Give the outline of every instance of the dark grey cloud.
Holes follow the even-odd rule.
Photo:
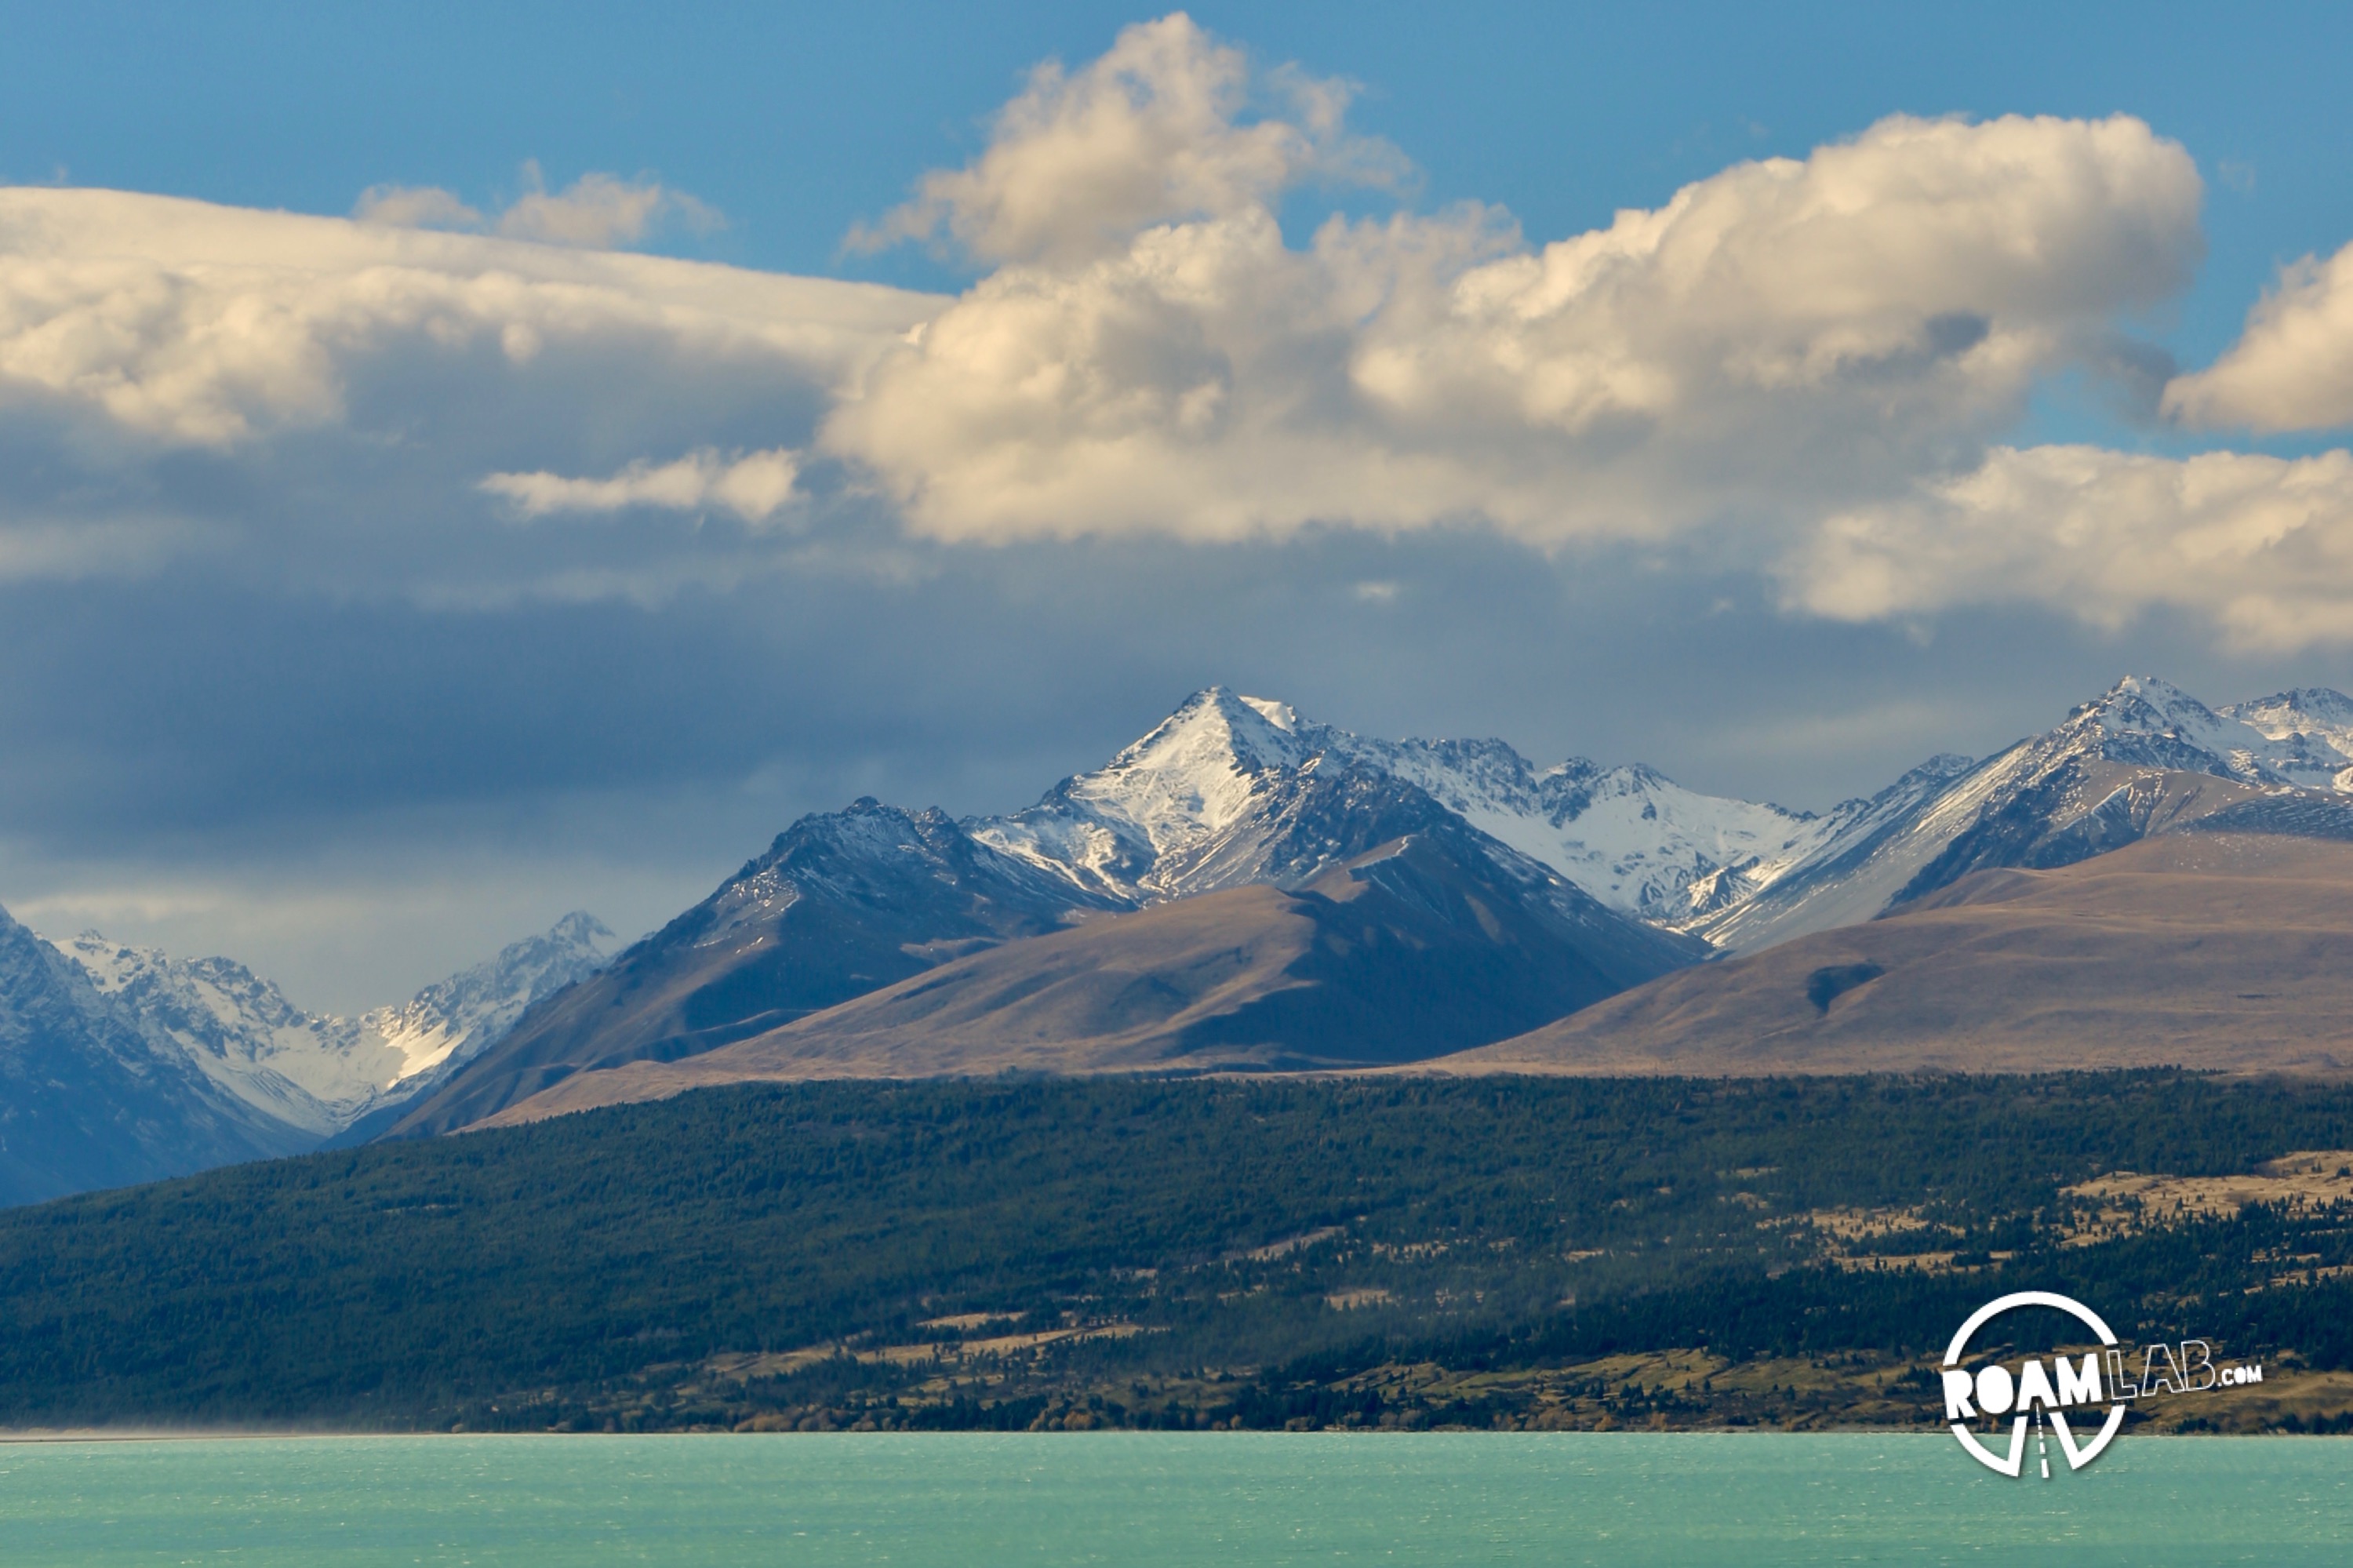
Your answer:
[[[1610,550],[1548,558],[1479,529],[1386,541],[1336,531],[1275,544],[1203,547],[1149,543],[905,549],[903,572],[789,566],[651,603],[522,601],[491,609],[432,608],[397,595],[339,598],[255,588],[224,563],[182,567],[162,577],[0,588],[0,899],[52,926],[94,920],[130,936],[235,951],[336,1006],[385,999],[575,904],[642,928],[682,906],[802,810],[836,808],[860,793],[969,813],[1010,810],[1134,737],[1196,686],[1221,681],[1371,734],[1501,735],[1537,759],[1647,760],[1692,786],[1818,808],[1876,787],[1933,750],[1983,752],[2044,726],[2126,669],[2158,672],[2220,701],[2290,683],[2353,683],[2342,659],[2250,660],[2217,653],[2193,628],[2151,620],[2115,637],[2032,612],[1949,617],[1925,631],[1790,620],[1744,574]]]

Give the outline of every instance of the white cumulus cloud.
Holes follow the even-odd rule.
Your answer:
[[[613,476],[598,479],[566,477],[545,471],[496,473],[481,481],[481,489],[508,500],[522,516],[534,518],[558,513],[608,513],[638,507],[687,511],[722,507],[755,524],[769,521],[790,500],[799,470],[796,454],[785,450],[764,450],[729,458],[707,448],[665,464],[636,461]]]
[[[999,112],[987,152],[964,170],[934,172],[921,182],[916,199],[852,236],[853,246],[870,248],[946,230],[969,254],[987,260],[1077,261],[1123,249],[1137,229],[1152,224],[1231,212],[1258,205],[1308,175],[1376,184],[1390,183],[1403,172],[1403,160],[1384,143],[1344,133],[1342,119],[1350,93],[1348,85],[1285,69],[1256,82],[1241,50],[1215,42],[1182,13],[1124,29],[1108,53],[1073,75],[1053,61],[1036,68],[1026,90]],[[1246,120],[1255,88],[1277,112]]]
[[[955,540],[1148,532],[1218,540],[1336,523],[1394,530],[1475,516],[1547,546],[1584,535],[1662,534],[1746,511],[1771,521],[1902,489],[1923,471],[1961,461],[2018,418],[2037,379],[2063,367],[2119,365],[2116,318],[2182,288],[2201,253],[2200,182],[2189,154],[2135,119],[1888,120],[1809,157],[1742,164],[1601,229],[1530,249],[1505,215],[1483,208],[1325,225],[1304,249],[1286,245],[1274,203],[1349,143],[1335,90],[1248,122],[1242,60],[1177,17],[1128,31],[1105,58],[1074,75],[1043,72],[997,122],[996,140],[969,167],[932,176],[898,231],[944,227],[978,256],[1006,262],[884,359],[828,425],[826,443],[876,472],[918,531]]]
[[[385,184],[369,187],[355,205],[352,216],[362,222],[398,227],[472,231],[487,226],[483,214],[446,189]]]
[[[2276,652],[2316,643],[2353,643],[2353,454],[2338,450],[2295,460],[2225,450],[2177,459],[2073,445],[1996,450],[1972,472],[1923,484],[1911,497],[1833,516],[1782,567],[1791,606],[1822,616],[1862,621],[1971,605],[2034,602],[2096,625],[2116,628],[2153,607],[2183,609],[2219,627],[2234,645]]]
[[[602,173],[586,174],[561,192],[548,193],[536,163],[524,165],[528,189],[496,219],[495,231],[506,238],[597,249],[626,247],[642,241],[663,219],[675,218],[701,232],[724,226],[717,210],[682,192],[674,191],[651,179],[625,180]]]
[[[2353,244],[2324,261],[2309,257],[2285,269],[2277,286],[2255,306],[2239,340],[2210,368],[2176,378],[2164,391],[2163,408],[2170,418],[2194,427],[2242,427],[2268,432],[2316,429],[2353,425]]]

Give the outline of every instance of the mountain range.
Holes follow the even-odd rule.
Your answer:
[[[1989,758],[1933,756],[1880,791],[1817,814],[1690,791],[1644,766],[1535,765],[1501,740],[1380,740],[1310,721],[1283,703],[1208,688],[1098,769],[1064,779],[1025,810],[963,820],[865,800],[799,820],[702,901],[613,957],[584,916],[396,1009],[344,1022],[300,1014],[269,984],[224,959],[185,963],[85,937],[62,945],[92,997],[41,1016],[102,1014],[164,1064],[153,1093],[185,1096],[209,1120],[187,1159],[246,1158],[301,1139],[419,1136],[739,1077],[1384,1066],[1493,1045],[1574,1019],[1611,1017],[1662,989],[1728,986],[1749,959],[1909,910],[1990,871],[2063,868],[2151,838],[2192,833],[2353,841],[2353,699],[2309,688],[2211,709],[2162,681],[2134,677]]]
[[[1423,798],[1419,825],[1294,885],[1253,883],[1160,902],[956,958],[920,975],[701,1055],[578,1073],[506,1109],[491,1125],[712,1084],[750,1080],[1046,1072],[1347,1069],[1418,1061],[1511,1035],[1701,960],[1705,944],[1630,919]]]
[[[1363,1022],[1369,974],[1307,973],[1308,898],[1329,897],[1331,871],[1409,847],[1406,865],[1440,856],[1519,876],[1543,873],[1589,906],[1575,938],[1454,955],[1454,973],[1508,958],[1528,980],[1575,969],[1637,930],[1683,939],[1679,953],[1651,949],[1666,969],[1738,958],[1876,919],[1990,867],[2063,866],[2149,837],[2192,832],[2353,839],[2353,703],[2331,690],[2300,690],[2214,710],[2162,681],[2128,677],[2045,731],[1984,759],[1934,756],[1881,791],[1817,815],[1691,792],[1645,767],[1534,766],[1503,741],[1376,741],[1306,720],[1283,703],[1206,689],[1100,769],[1063,780],[1025,811],[953,823],[931,812],[926,831],[1007,879],[1015,862],[1060,889],[1071,930],[966,952],[902,947],[903,976],[819,1010],[707,1007],[698,1017],[710,1054],[673,1033],[653,1051],[595,1032],[593,1049],[538,1050],[529,1079],[489,1084],[490,1059],[411,1114],[404,1131],[446,1131],[493,1114],[507,1121],[743,1077],[1380,1065],[1460,1050],[1462,1034],[1422,1022],[1396,1031]],[[745,878],[763,878],[773,940],[784,943],[796,917],[830,927],[828,879],[808,878],[809,903],[784,895],[809,847],[887,808],[865,801],[842,817],[804,819],[772,853],[680,922],[695,929],[749,900]],[[650,992],[692,992],[727,965],[675,938],[631,951]],[[1635,998],[1664,986],[1712,987],[1722,963],[1666,980],[1621,965],[1609,983]],[[947,918],[963,885],[950,876],[895,907],[917,926]],[[1428,938],[1386,923],[1398,956]],[[1461,999],[1463,989],[1425,976],[1423,995]],[[1230,896],[1247,887],[1282,890],[1294,902]]]
[[[427,1090],[506,1033],[529,1006],[596,969],[611,952],[611,933],[592,916],[575,911],[545,934],[512,944],[491,959],[427,988],[405,1003],[347,1019],[309,1012],[290,1002],[276,985],[228,959],[176,959],[86,932],[66,942],[49,943],[0,912],[0,1202],[25,1202],[92,1187],[157,1179],[232,1161],[298,1152],[367,1131],[369,1122]]]

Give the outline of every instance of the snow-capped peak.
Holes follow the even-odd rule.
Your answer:
[[[1154,820],[1160,799],[1192,800],[1213,826],[1220,810],[1229,814],[1239,804],[1236,782],[1272,768],[1301,766],[1316,750],[1294,710],[1282,702],[1242,696],[1214,685],[1195,694],[1151,732],[1119,753],[1098,773],[1081,776],[1103,801],[1134,801],[1142,809],[1131,813],[1140,824]]]
[[[1371,762],[1421,787],[1479,829],[1549,866],[1604,904],[1644,917],[1675,924],[1704,911],[1700,906],[1725,895],[1727,872],[1748,891],[1767,884],[1820,842],[1835,824],[1775,805],[1709,796],[1687,789],[1640,763],[1604,768],[1578,758],[1539,770],[1501,740],[1385,742],[1342,735],[1339,741],[1356,759]]]
[[[2353,793],[2353,700],[2330,688],[2300,688],[2219,708],[2217,712],[2252,727],[2272,744],[2271,766],[2291,781],[2305,787]]]
[[[1344,768],[1410,785],[1493,838],[1546,865],[1610,907],[1741,948],[1876,913],[1993,803],[2047,788],[2066,795],[2060,814],[2093,809],[2114,768],[2200,772],[2270,789],[2296,785],[2353,791],[2353,702],[2332,691],[2298,691],[2219,711],[2156,677],[2127,676],[2046,731],[1983,763],[1940,755],[1881,792],[1820,815],[1691,790],[1638,763],[1606,768],[1577,758],[1538,768],[1502,740],[1379,740],[1315,723],[1283,703],[1208,687],[1100,769],[1068,779],[1029,810],[966,824],[979,840],[1088,889],[1131,900],[1174,896],[1314,863],[1314,856],[1272,848],[1277,835],[1299,835],[1298,789],[1320,769]]]
[[[276,985],[227,959],[175,959],[158,950],[115,943],[93,930],[56,945],[87,971],[99,991],[121,1005],[159,1044],[176,1048],[216,1085],[282,1121],[316,1134],[332,1134],[374,1103],[396,1075],[398,1056],[354,1021],[309,1013],[290,1002]]]
[[[2081,712],[2100,715],[2101,722],[2111,730],[2173,726],[2185,722],[2192,726],[2212,723],[2214,711],[2179,687],[2158,677],[2128,674],[2120,678],[2108,691],[2082,706]]]
[[[1320,727],[1304,724],[1288,705],[1211,687],[1196,693],[1150,732],[1115,755],[1103,768],[1068,779],[1027,811],[968,824],[975,837],[990,847],[1063,876],[1091,892],[1134,899],[1170,891],[1152,880],[1156,866],[1196,851],[1250,815],[1269,780],[1306,767],[1319,752]]]
[[[1065,780],[1036,806],[1012,816],[968,823],[977,839],[1091,888],[1140,899],[1197,892],[1275,863],[1306,865],[1310,861],[1237,847],[1252,836],[1300,831],[1290,811],[1296,781],[1333,767],[1360,770],[1411,785],[1491,836],[1544,863],[1610,907],[1668,922],[1688,919],[1728,897],[1754,893],[1812,851],[1839,824],[1775,806],[1699,795],[1640,765],[1604,768],[1578,758],[1539,770],[1503,740],[1385,741],[1305,720],[1284,702],[1203,689],[1101,769]]]
[[[449,1063],[470,1059],[505,1034],[530,1004],[600,968],[615,950],[614,933],[586,911],[573,911],[545,933],[510,944],[490,959],[426,988],[403,1005],[372,1011],[359,1022],[402,1058],[389,1088]]]
[[[2168,683],[2146,676],[2126,676],[2107,693],[2074,711],[2055,735],[2063,740],[2081,738],[2112,759],[2209,772],[2251,784],[2346,790],[2353,782],[2353,703],[2327,688],[2306,689],[2215,709]]]
[[[2221,707],[2215,711],[2250,724],[2274,738],[2284,738],[2296,731],[2353,734],[2353,699],[2331,688],[2300,688]]]
[[[2261,772],[2263,737],[2238,721],[2222,716],[2176,686],[2153,677],[2126,676],[2106,693],[2078,709],[2062,727],[2061,734],[2094,728],[2105,736],[2139,736],[2180,743],[2223,761],[2235,773]]]

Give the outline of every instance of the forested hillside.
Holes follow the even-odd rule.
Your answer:
[[[2133,1334],[2200,1333],[2285,1371],[2353,1367],[2349,1168],[2283,1155],[2353,1149],[2353,1088],[2139,1074],[1972,1080],[1166,1080],[828,1083],[715,1090],[510,1129],[302,1157],[0,1213],[0,1423],[280,1423],[363,1427],[1324,1424],[1933,1421],[1926,1361],[1974,1305],[2021,1282],[2077,1293]]]

